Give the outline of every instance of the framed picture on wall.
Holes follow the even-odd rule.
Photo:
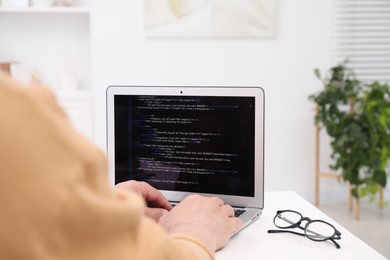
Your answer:
[[[190,38],[271,38],[276,36],[276,24],[277,0],[156,0],[144,0],[144,22],[145,36],[149,38],[159,37]]]

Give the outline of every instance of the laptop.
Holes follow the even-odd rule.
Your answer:
[[[173,204],[177,204],[187,196],[195,193],[207,196],[218,196],[233,207],[240,215],[245,227],[260,217],[264,204],[264,90],[259,87],[205,87],[189,86],[185,87],[151,86],[109,86],[106,93],[107,99],[107,147],[110,164],[110,180],[112,185],[129,180],[145,181],[160,191]]]

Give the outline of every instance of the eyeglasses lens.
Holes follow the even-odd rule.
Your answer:
[[[278,213],[274,221],[276,226],[280,228],[287,228],[292,226],[297,223],[301,220],[302,216],[296,212],[288,211]]]
[[[322,241],[332,237],[335,233],[335,229],[330,225],[324,222],[320,221],[311,221],[307,226],[305,230],[306,236],[307,236],[312,239],[318,241]]]

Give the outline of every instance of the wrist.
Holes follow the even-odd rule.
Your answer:
[[[168,233],[174,236],[190,236],[202,242],[211,252],[215,252],[216,250],[216,245],[214,235],[208,229],[201,225],[196,225],[193,223],[187,223],[183,222],[185,223],[176,223],[175,226],[171,227],[167,229]]]

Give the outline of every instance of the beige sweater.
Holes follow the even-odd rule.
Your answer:
[[[58,259],[81,260],[158,259],[212,259],[213,255],[202,243],[193,238],[179,235],[171,236],[162,228],[152,220],[144,216],[144,202],[136,194],[115,191],[108,183],[107,161],[103,152],[98,149],[74,130],[63,111],[56,102],[53,94],[46,88],[39,86],[24,86],[16,83],[0,72],[0,259]]]

